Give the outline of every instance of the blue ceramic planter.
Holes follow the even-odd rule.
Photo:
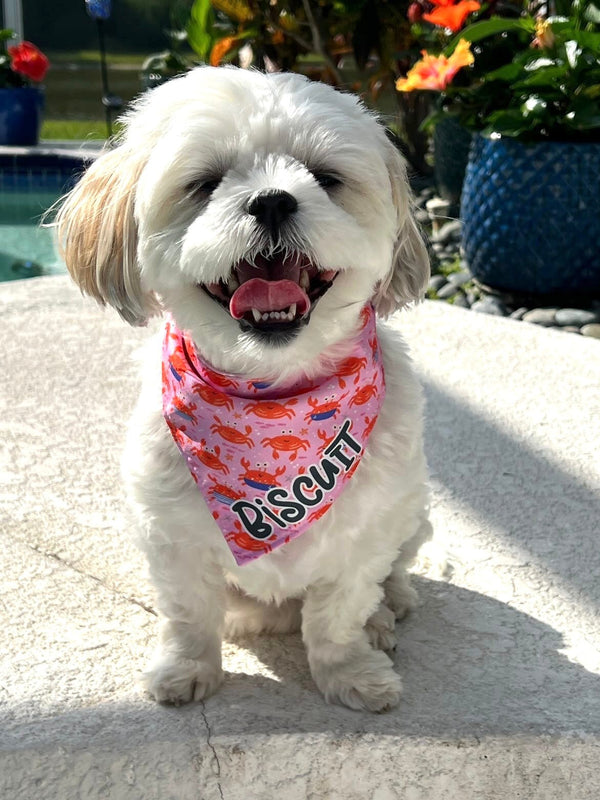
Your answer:
[[[473,137],[461,200],[464,257],[476,279],[493,288],[509,292],[540,293],[600,291],[600,144],[549,142],[527,145],[511,138],[487,139],[478,135]]]
[[[453,118],[447,117],[436,124],[433,135],[434,157],[434,175],[437,191],[440,197],[450,202],[452,209],[451,213],[455,214],[458,210],[469,154],[472,135]]]
[[[0,145],[35,145],[38,141],[43,118],[44,102],[44,95],[41,89],[33,87],[25,87],[21,88],[0,89]]]

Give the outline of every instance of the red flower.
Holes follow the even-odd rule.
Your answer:
[[[451,29],[454,33],[460,30],[469,14],[480,9],[482,5],[476,0],[461,0],[457,3],[453,3],[452,0],[432,0],[436,8],[430,13],[423,14],[423,18],[432,24]]]
[[[29,42],[24,41],[15,46],[6,48],[12,60],[11,67],[14,71],[22,74],[34,81],[38,82],[43,80],[50,65],[47,58],[36,46]]]

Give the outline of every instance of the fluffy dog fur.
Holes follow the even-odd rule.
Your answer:
[[[323,373],[348,354],[361,309],[370,299],[381,317],[420,298],[429,275],[426,249],[412,219],[405,165],[374,117],[353,97],[290,74],[267,75],[234,69],[204,67],[145,94],[132,108],[119,146],[99,158],[64,202],[57,220],[68,268],[83,291],[116,308],[130,324],[139,325],[165,308],[192,337],[204,358],[219,370],[265,380]],[[427,517],[426,467],[422,447],[422,400],[403,342],[395,333],[379,325],[388,394],[352,484],[314,527],[287,545],[244,566],[237,568],[162,418],[158,344],[145,371],[143,389],[131,423],[124,463],[124,478],[157,595],[162,619],[158,651],[144,676],[145,687],[159,701],[176,703],[205,698],[221,684],[221,638],[249,632],[302,630],[312,676],[327,700],[379,712],[396,705],[402,684],[384,650],[395,646],[394,622],[415,603],[405,568],[431,533]],[[304,254],[320,271],[337,270],[336,279],[295,335],[279,341],[244,328],[199,286],[227,280],[240,259],[270,258],[277,252]],[[299,205],[275,237],[247,210],[250,199],[267,190],[286,191]]]

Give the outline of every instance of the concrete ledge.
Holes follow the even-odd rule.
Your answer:
[[[126,421],[136,396],[137,376],[131,356],[149,334],[126,327],[116,316],[81,298],[65,277],[51,277],[0,285],[0,319],[4,378],[0,395],[1,536],[0,797],[39,800],[106,797],[121,800],[305,800],[443,800],[596,800],[600,795],[600,587],[598,442],[600,347],[596,341],[433,303],[394,318],[410,342],[428,399],[427,447],[435,496],[433,518],[438,542],[447,548],[454,573],[447,582],[424,575],[415,578],[423,605],[400,625],[401,643],[396,659],[406,690],[398,710],[378,717],[325,705],[312,682],[299,636],[248,639],[223,646],[228,677],[219,694],[202,704],[176,709],[157,706],[139,694],[134,682],[157,630],[142,561],[124,530],[118,464]]]

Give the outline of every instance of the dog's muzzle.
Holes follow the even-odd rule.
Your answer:
[[[305,254],[276,252],[268,255],[260,254],[250,260],[242,260],[233,267],[228,279],[202,286],[205,292],[226,309],[245,331],[252,331],[263,335],[273,343],[282,344],[290,340],[308,320],[317,302],[331,286],[337,274],[336,270],[321,270],[311,262]]]

